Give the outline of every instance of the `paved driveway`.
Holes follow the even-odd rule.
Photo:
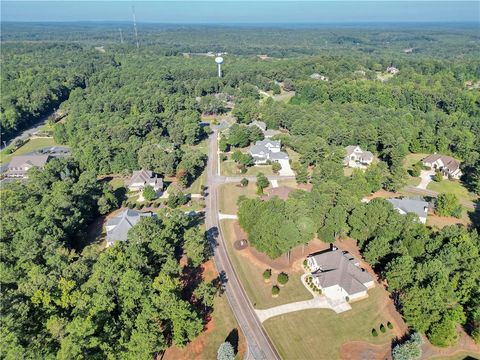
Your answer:
[[[417,188],[426,190],[428,185],[432,180],[433,182],[433,178],[432,178],[435,173],[435,171],[433,170],[422,170],[420,175],[421,181],[419,185],[417,185]]]

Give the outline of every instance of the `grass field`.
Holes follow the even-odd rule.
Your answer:
[[[330,310],[322,309],[314,309],[291,313],[272,318],[264,322],[264,326],[279,352],[281,357],[285,359],[339,359],[341,345],[350,341],[363,341],[375,344],[388,344],[394,336],[393,331],[388,329],[386,333],[380,333],[379,328],[380,323],[386,324],[390,319],[384,305],[385,291],[382,287],[378,286],[368,291],[369,297],[358,302],[352,303],[352,310],[343,313],[337,314]],[[370,332],[375,327],[380,335],[374,338]]]
[[[204,170],[200,176],[195,179],[195,181],[186,189],[185,190],[186,193],[199,194],[201,191],[201,186],[204,185],[205,185],[206,177],[206,171]]]
[[[452,193],[456,195],[458,199],[472,200],[476,199],[474,195],[468,192],[468,190],[462,185],[460,181],[456,180],[444,180],[440,182],[431,181],[427,187],[428,190],[434,191],[440,193]]]
[[[269,283],[265,283],[262,275],[266,268],[259,265],[248,257],[233,248],[233,243],[235,240],[233,224],[233,220],[221,220],[221,226],[222,232],[226,242],[228,251],[231,259],[250,300],[258,310],[293,302],[311,299],[312,295],[308,291],[301,282],[300,278],[301,272],[293,273],[289,273],[289,280],[287,284],[281,288],[280,295],[276,298],[271,297],[271,287],[275,284],[277,273],[272,272],[272,279]]]
[[[427,156],[428,156],[428,154],[420,153],[411,153],[413,154],[408,154],[405,158],[403,162],[403,166],[404,168],[407,172],[412,169],[413,165],[417,163]],[[419,185],[421,181],[420,177],[413,177],[408,174],[407,176],[406,185],[415,187]]]
[[[219,212],[226,214],[236,214],[238,209],[237,205],[237,201],[240,196],[244,195],[250,198],[256,197],[256,184],[250,181],[247,187],[242,187],[238,184],[226,184],[221,186],[219,190]]]
[[[30,140],[24,145],[19,148],[11,154],[7,154],[5,150],[0,151],[0,164],[6,163],[10,161],[12,157],[29,153],[40,149],[45,147],[54,146],[58,145],[53,138],[36,138]]]
[[[269,175],[273,175],[273,173],[271,165],[252,166],[248,168],[246,174],[241,174],[234,161],[228,160],[221,163],[221,176],[238,176],[242,175],[247,176],[255,176],[261,172],[268,176]]]

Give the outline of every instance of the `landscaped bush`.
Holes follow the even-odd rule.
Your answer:
[[[392,326],[391,322],[387,322],[387,326],[389,329],[393,329],[393,324]]]
[[[156,197],[156,193],[152,186],[148,185],[146,187],[145,185],[143,192],[143,196],[145,200],[150,201],[154,200]]]
[[[272,274],[272,270],[270,269],[268,269],[264,271],[263,276],[264,280],[270,280]]]
[[[383,322],[380,326],[380,331],[383,333],[387,332],[386,331],[386,329],[384,325],[383,326]]]
[[[277,296],[279,294],[280,290],[280,288],[276,285],[275,284],[272,288],[272,296]]]
[[[308,263],[306,259],[303,261],[303,266],[306,267],[308,266]]]
[[[287,274],[282,272],[278,275],[277,279],[279,283],[279,284],[284,285],[288,282],[288,278],[289,279]]]
[[[374,329],[376,328],[372,329],[371,333],[373,337],[377,337],[378,335],[378,333],[376,329]]]
[[[136,205],[132,203],[128,203],[128,205],[127,205],[129,209],[133,209],[135,206]]]

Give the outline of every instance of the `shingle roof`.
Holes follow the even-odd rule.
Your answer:
[[[270,159],[275,160],[288,160],[288,154],[280,151],[281,152],[271,152],[270,155]]]
[[[320,267],[320,269],[312,275],[320,280],[320,284],[323,288],[327,288],[331,286],[337,285],[341,287],[350,295],[367,290],[365,284],[372,281],[373,277],[365,270],[357,266],[358,262],[350,253],[339,250],[334,250],[312,256]]]
[[[42,167],[46,164],[50,156],[46,155],[23,155],[21,156],[17,156],[13,157],[9,164],[8,168],[18,168],[23,167],[27,165],[33,166]]]
[[[143,170],[135,171],[133,173],[130,182],[130,184],[141,183],[159,183],[163,186],[163,180],[152,172],[152,171],[141,169]]]
[[[451,172],[453,172],[459,169],[460,165],[460,161],[457,160],[452,157],[446,155],[436,154],[432,154],[423,159],[424,164],[425,163],[432,163],[440,159],[444,165],[444,169],[445,168]]]
[[[150,212],[143,213],[135,210],[130,209],[126,209],[118,215],[108,220],[106,224],[107,227],[114,226],[112,229],[107,231],[107,235],[106,237],[108,241],[127,241],[128,232],[131,228],[139,222],[142,217],[150,217],[154,215]]]
[[[388,201],[393,205],[394,209],[400,210],[405,213],[414,213],[421,217],[425,218],[427,216],[429,204],[425,201],[416,199],[406,198],[401,199],[397,198],[391,198],[386,200]]]

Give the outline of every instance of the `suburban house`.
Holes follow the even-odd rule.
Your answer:
[[[398,74],[400,71],[399,69],[393,66],[389,66],[388,68],[387,66],[386,72],[391,74],[394,75]]]
[[[28,170],[34,167],[43,168],[50,159],[50,155],[25,155],[21,156],[17,156],[13,157],[9,164],[6,172],[5,177],[9,178],[13,178],[24,179],[29,178],[27,174]]]
[[[360,262],[347,251],[343,251],[333,247],[332,250],[307,257],[307,262],[311,270],[313,281],[318,288],[322,290],[322,294],[332,299],[346,299],[351,300],[363,298],[368,296],[367,290],[375,286],[374,279],[370,273],[360,267]]]
[[[143,190],[145,186],[151,186],[156,191],[157,195],[161,195],[163,188],[163,182],[162,178],[158,176],[151,171],[141,169],[143,170],[138,171],[134,171],[130,180],[128,184],[129,191],[139,191]]]
[[[289,158],[287,153],[281,151],[281,142],[276,140],[267,139],[258,141],[250,148],[249,152],[253,159],[255,164],[258,165],[266,164],[270,162],[278,162],[281,166],[280,175],[290,176],[294,174],[290,167]]]
[[[386,200],[391,203],[394,209],[398,211],[400,214],[404,215],[408,213],[413,213],[417,215],[421,223],[425,224],[427,219],[429,206],[428,202],[420,199],[404,198],[391,198]]]
[[[310,75],[310,78],[315,80],[319,80],[328,82],[329,80],[330,79],[326,76],[318,73],[314,73]]]
[[[348,146],[345,148],[347,155],[344,159],[344,165],[354,168],[358,167],[362,168],[366,167],[372,163],[374,156],[370,151],[363,151],[358,144],[353,146]]]
[[[152,212],[147,212],[143,213],[132,209],[126,209],[118,215],[108,220],[105,226],[106,226],[107,235],[106,237],[107,243],[107,247],[112,245],[116,241],[127,241],[128,232],[133,226],[139,222],[142,217],[150,217],[154,216]]]
[[[423,165],[431,168],[441,170],[445,178],[450,177],[455,179],[459,179],[462,175],[460,168],[460,162],[452,157],[444,155],[438,154],[433,154],[428,156],[422,160]]]

